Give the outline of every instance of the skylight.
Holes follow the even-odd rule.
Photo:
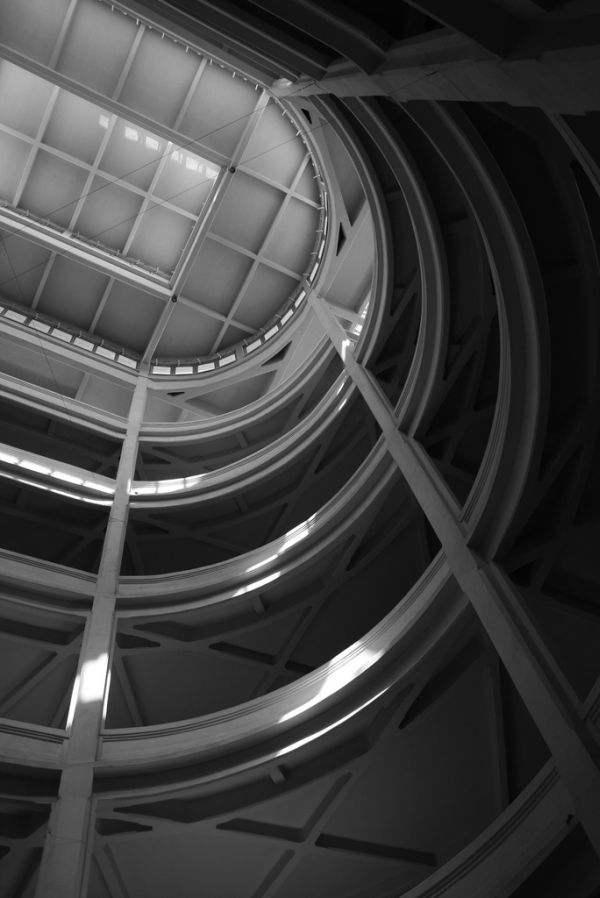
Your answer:
[[[0,59],[0,239],[0,293],[9,308],[0,310],[0,325],[14,322],[32,331],[54,353],[57,341],[100,358],[135,369],[137,360],[152,346],[151,374],[164,377],[210,374],[229,366],[276,337],[302,304],[302,283],[314,280],[323,258],[327,219],[323,183],[303,128],[260,84],[145,20],[98,0],[79,0],[56,12],[57,31],[24,27],[32,10],[12,0],[0,6],[3,41],[19,47],[8,59]],[[162,319],[165,303],[175,296],[178,301]],[[27,307],[29,313],[16,320],[15,313]]]
[[[0,182],[0,197],[8,206],[47,221],[63,231],[164,272],[173,271],[219,173],[219,166],[194,152],[191,146],[180,146],[4,60],[0,64],[0,154],[4,161]]]

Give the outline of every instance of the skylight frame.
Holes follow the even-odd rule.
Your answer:
[[[267,342],[277,337],[284,326],[291,322],[301,303],[301,282],[275,318],[268,321],[255,335],[249,336],[234,347],[230,346],[209,356],[183,357],[176,359],[155,359],[155,373],[160,376],[189,376],[191,367],[194,375],[216,371],[225,364],[241,360]],[[179,45],[186,54],[192,53],[198,58],[200,67],[213,66],[225,70],[233,77],[248,82],[257,90],[265,90],[272,79],[264,80],[259,72],[240,72],[239,59],[233,64],[218,49],[204,43],[200,46],[188,41],[189,35],[184,36],[128,9],[126,4],[114,3],[109,0],[92,0],[111,9],[115,15],[123,15],[135,21],[136,27],[160,34],[160,38]],[[321,211],[326,205],[324,186],[308,136],[306,122],[299,119],[268,90],[270,99],[280,108],[281,113],[291,121],[297,136],[306,148],[321,197]],[[104,340],[86,332],[72,335],[72,343],[82,349],[93,343],[92,352],[97,353],[109,361],[110,349],[103,346]],[[48,72],[48,82],[69,90],[69,77],[61,78],[59,65],[60,51],[56,46],[43,70]],[[166,278],[133,258],[126,263],[138,271],[144,268],[158,281],[148,292],[164,295],[173,284],[173,279]],[[117,92],[112,98],[102,97],[104,125],[109,125],[114,115],[122,111]],[[102,260],[104,250],[77,235],[62,234],[77,251],[85,245]],[[317,256],[317,261],[322,260],[327,226],[317,231],[315,248],[311,257]],[[97,100],[98,94],[93,95],[84,83],[74,82],[72,90],[78,98]],[[44,343],[48,333],[35,315],[22,326],[32,327]],[[131,109],[131,125],[133,129],[147,127],[147,117]],[[177,128],[176,122],[170,127],[159,126],[155,133],[166,134]],[[313,267],[302,276],[310,278],[317,272],[317,264],[313,261]],[[40,66],[27,66],[28,72],[40,72]],[[119,79],[120,84],[126,76],[127,64]],[[211,153],[214,163],[219,153]],[[18,64],[18,52],[12,59]],[[120,262],[116,253],[111,257]],[[115,362],[118,357],[118,348],[115,352]]]
[[[180,143],[117,113],[63,87],[56,86],[49,79],[26,72],[28,82],[52,87],[52,101],[41,117],[35,136],[0,120],[0,134],[27,147],[27,158],[23,169],[16,179],[12,197],[2,197],[2,205],[33,222],[54,230],[75,247],[89,246],[124,265],[167,278],[171,277],[179,259],[186,247],[188,234],[182,240],[171,267],[134,252],[138,232],[147,222],[142,216],[161,210],[176,217],[175,221],[188,222],[189,232],[202,217],[209,205],[221,168],[213,159],[201,154],[193,141]],[[46,141],[57,105],[63,97],[75,99],[88,112],[96,111],[98,118],[98,142],[93,163]],[[128,202],[138,203],[135,214],[131,216],[131,226],[122,246],[113,246],[103,235],[85,232],[79,224],[82,214],[98,218],[92,207],[104,189],[115,191]],[[26,201],[39,165],[58,164],[65,172],[78,173],[84,180],[84,187],[80,196],[73,195],[62,208],[43,212],[40,208],[30,208]],[[145,189],[133,182],[131,172],[116,173],[108,168],[112,144],[120,136],[132,143],[139,143],[145,152],[156,153],[156,158],[140,159],[142,168],[155,166],[155,173]],[[197,181],[172,195],[161,195],[161,183],[172,165],[184,166],[186,172],[196,171],[200,174]],[[185,206],[177,197],[207,187],[205,194],[200,197],[196,211]],[[18,80],[21,66],[3,60],[2,65]],[[68,224],[57,221],[54,216],[70,206]],[[122,225],[117,221],[104,230],[110,233]]]

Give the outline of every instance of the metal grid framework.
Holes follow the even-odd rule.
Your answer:
[[[82,0],[75,4],[52,4],[44,36],[32,36],[17,4],[7,3],[0,14],[3,33],[19,56],[1,61],[0,139],[5,161],[0,189],[4,202],[0,281],[4,297],[47,319],[61,321],[73,332],[131,353],[185,360],[213,356],[250,337],[273,320],[311,268],[322,204],[313,159],[297,128],[265,90],[164,33],[95,0]],[[173,293],[179,298],[176,309],[167,305]]]

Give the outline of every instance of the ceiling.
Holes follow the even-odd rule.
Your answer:
[[[410,39],[446,60],[459,42],[458,66],[469,67],[463,39],[414,6],[399,2],[396,17],[366,3],[258,0],[130,0],[3,0],[0,11],[0,299],[0,897],[34,898],[45,839],[72,773],[88,777],[75,798],[91,809],[85,882],[76,898],[338,898],[422,898],[446,893],[453,898],[596,898],[600,871],[557,760],[540,732],[557,683],[577,733],[599,727],[597,564],[600,442],[598,438],[598,198],[576,142],[597,147],[597,121],[556,122],[540,109],[476,103],[395,102],[392,97],[312,96],[313,80],[346,66],[357,79]],[[492,607],[513,634],[503,643],[464,585],[471,571],[495,571],[507,594]],[[481,0],[485,14],[542,19],[553,0]],[[88,713],[100,721],[87,761],[69,765],[72,736]],[[307,95],[277,99],[282,77],[302,75]],[[141,383],[149,392],[138,434],[130,412]],[[86,694],[89,672],[106,661],[103,694]],[[399,472],[399,443],[413,451],[414,477]],[[463,574],[443,524],[447,522],[469,563]],[[104,654],[93,655],[86,640],[100,620]],[[518,667],[532,652],[535,690]],[[458,0],[454,8],[480,23],[476,7]]]
[[[227,52],[210,45],[212,55],[168,28],[99,0],[52,4],[43,8],[44,29],[32,29],[24,6],[10,0],[0,10],[3,40],[0,67],[0,141],[6,162],[0,181],[0,377],[9,395],[19,383],[42,409],[52,405],[61,417],[119,431],[124,427],[138,367],[150,365],[151,395],[145,414],[148,426],[182,424],[210,419],[264,399],[289,379],[307,376],[307,367],[327,352],[320,327],[304,301],[306,288],[326,261],[331,274],[323,288],[333,303],[351,317],[357,338],[366,318],[373,267],[374,227],[371,208],[355,166],[331,124],[317,113],[282,105],[270,92],[270,79],[248,65],[241,74]],[[327,197],[337,196],[343,232],[328,230]]]

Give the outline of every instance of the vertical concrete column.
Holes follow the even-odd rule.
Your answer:
[[[353,352],[353,344],[323,299],[309,290],[308,300],[328,336],[341,357],[346,370],[381,428],[388,450],[438,537],[454,577],[466,594],[547,744],[562,778],[570,792],[580,821],[596,851],[600,856],[600,750],[583,720],[570,689],[548,653],[526,614],[512,584],[499,567],[479,555],[469,546],[466,534],[458,519],[456,506],[443,481],[418,443],[399,431],[389,401],[371,374],[358,363]]]
[[[36,898],[81,898],[85,893],[86,867],[92,839],[91,805],[94,770],[109,684],[109,665],[112,647],[117,589],[129,509],[129,488],[135,472],[139,434],[145,411],[148,383],[147,373],[140,373],[131,402],[127,429],[123,444],[117,473],[115,493],[109,515],[90,616],[87,620],[67,725],[68,737],[64,745],[63,765],[58,798],[51,813],[36,891]]]

